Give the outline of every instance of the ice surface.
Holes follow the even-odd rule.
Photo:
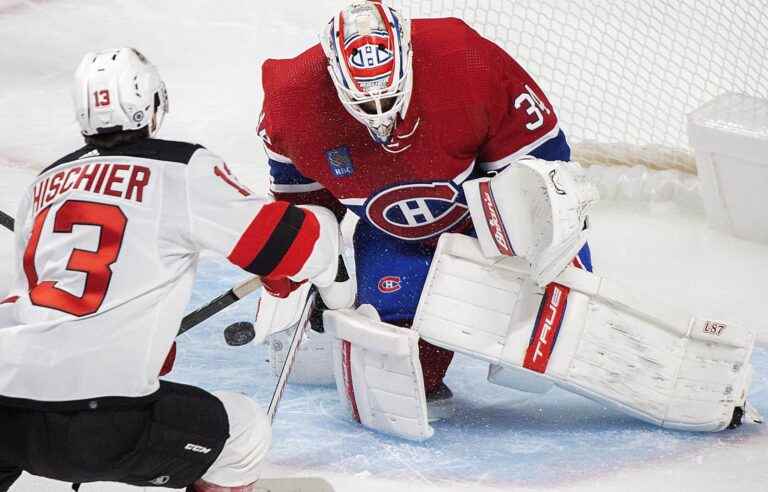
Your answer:
[[[420,445],[362,430],[344,414],[332,387],[289,386],[274,425],[274,443],[264,474],[323,475],[342,491],[438,490],[655,491],[698,491],[763,490],[768,479],[768,426],[752,426],[710,436],[660,430],[559,390],[531,400],[485,381],[486,366],[458,356],[446,379],[456,395],[457,416],[435,425],[435,437]],[[332,1],[260,3],[244,1],[168,0],[163,2],[103,0],[53,1],[0,0],[0,135],[0,209],[13,212],[22,186],[32,179],[33,171],[80,145],[68,95],[70,74],[84,51],[116,45],[136,45],[158,64],[169,86],[172,108],[162,136],[200,141],[228,159],[234,168],[258,189],[264,184],[263,155],[254,133],[260,105],[259,66],[263,58],[294,55],[314,40],[317,28],[343,1]],[[621,175],[595,170],[603,192],[612,200],[600,203],[592,218],[594,260],[599,272],[698,313],[766,329],[764,279],[768,277],[768,247],[734,239],[708,229],[695,199],[695,184],[686,177]],[[171,379],[210,388],[243,391],[266,405],[274,387],[264,346],[226,347],[221,332],[230,322],[251,318],[256,300],[249,298],[180,338],[177,364]],[[205,258],[189,309],[221,293],[246,276],[218,259]],[[759,349],[755,355],[756,373],[750,399],[768,413],[768,353]],[[26,477],[14,487],[13,492],[67,491],[67,484]],[[9,279],[10,234],[0,230],[0,296]],[[82,490],[129,490],[128,486],[85,485]]]

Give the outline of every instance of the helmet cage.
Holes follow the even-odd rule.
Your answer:
[[[413,83],[410,23],[396,11],[377,2],[366,2],[352,5],[335,16],[329,23],[321,38],[323,48],[328,61],[328,70],[342,104],[349,114],[366,127],[377,142],[387,143],[399,117],[404,118],[409,106]],[[394,99],[390,106],[387,99]]]

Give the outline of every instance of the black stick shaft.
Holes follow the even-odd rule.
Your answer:
[[[0,225],[1,225],[11,231],[14,231],[15,223],[15,221],[13,217],[1,211],[0,212]]]
[[[186,315],[182,321],[177,336],[181,335],[193,327],[199,324],[261,287],[261,281],[257,276],[233,288],[196,310]]]

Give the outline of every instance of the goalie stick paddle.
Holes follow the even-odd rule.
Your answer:
[[[295,324],[296,328],[282,368],[271,400],[268,408],[267,415],[271,425],[273,423],[277,410],[291,371],[293,367],[298,349],[305,334],[311,325],[310,319],[316,304],[322,302],[322,297],[318,297],[318,290],[316,286],[312,284],[306,296],[304,305],[299,319]],[[342,283],[349,280],[349,275],[343,257],[339,254],[335,282]],[[289,330],[294,327],[290,326]]]
[[[13,217],[1,211],[0,212],[0,224],[4,227],[13,232],[15,225],[15,221]]]
[[[299,319],[295,324],[296,328],[282,368],[271,400],[268,408],[267,415],[271,425],[274,420],[278,406],[294,363],[299,346],[310,324],[309,319],[317,297],[317,289],[313,284],[307,294],[304,306]]]

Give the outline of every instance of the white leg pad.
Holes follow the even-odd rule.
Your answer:
[[[327,333],[320,333],[308,329],[299,347],[288,381],[293,384],[320,385],[330,385],[335,383],[333,364],[333,351],[336,341],[335,337]],[[278,378],[283,367],[291,342],[293,333],[285,330],[268,336],[264,343],[268,345],[269,360],[274,375]]]
[[[380,321],[374,307],[365,304],[356,310],[349,309],[324,312],[324,327],[337,338],[334,350],[334,371],[340,399],[345,402],[354,418],[367,428],[412,440],[426,440],[434,434],[428,423],[426,399],[422,371],[418,354],[418,332],[398,327]]]
[[[527,261],[519,257],[504,257],[500,259],[489,259],[484,256],[475,239],[464,235],[444,234],[439,242],[415,316],[414,327],[425,341],[496,364],[506,357],[513,361],[515,356],[506,353],[518,347],[520,361],[531,336],[531,325],[543,296],[541,289],[530,279],[530,268]]]
[[[556,281],[572,289],[568,301],[568,312],[563,329],[546,371],[560,386],[621,409],[639,418],[666,428],[694,431],[718,431],[728,427],[735,407],[744,405],[752,374],[751,357],[756,335],[755,331],[731,324],[699,319],[684,312],[628,290],[615,282],[583,271],[569,268]]]
[[[521,368],[494,364],[490,364],[487,379],[491,383],[531,394],[543,394],[551,390],[554,386],[554,381],[550,379],[544,378],[537,373]]]
[[[649,297],[633,293],[613,281],[570,267],[542,292],[527,276],[526,268],[513,257],[494,261],[484,257],[476,239],[448,233],[442,236],[416,314],[414,328],[430,343],[473,356],[511,370],[506,375],[490,374],[500,383],[531,392],[545,390],[549,382],[619,409],[644,420],[668,428],[695,431],[717,431],[727,428],[736,406],[743,406],[751,377],[751,356],[756,333],[752,330],[720,322],[695,318],[675,308],[666,307]]]

